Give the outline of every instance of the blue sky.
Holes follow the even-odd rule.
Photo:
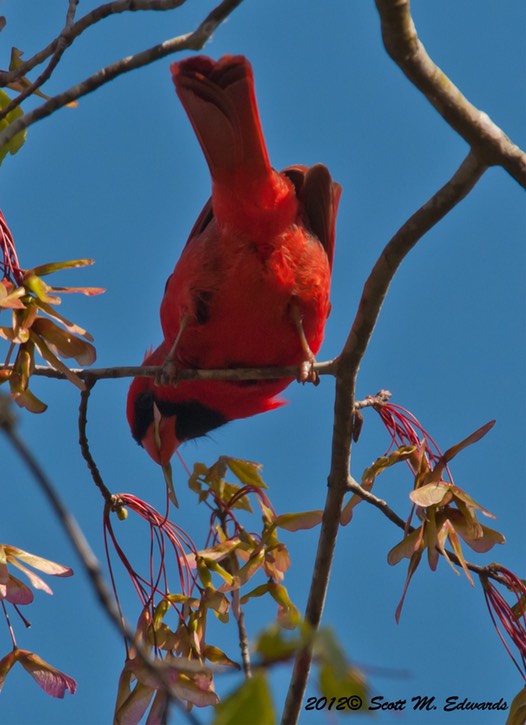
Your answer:
[[[159,306],[164,283],[209,192],[208,169],[172,87],[167,59],[123,77],[29,129],[26,146],[2,165],[1,207],[15,237],[23,266],[88,256],[96,259],[95,268],[64,274],[56,283],[104,286],[107,294],[94,299],[66,297],[62,311],[95,335],[99,365],[137,364],[149,346],[160,342]],[[325,163],[344,190],[340,208],[330,317],[319,360],[335,357],[346,339],[366,277],[384,245],[403,222],[451,176],[469,150],[387,56],[381,43],[378,17],[373,1],[320,3],[268,0],[264,3],[245,2],[217,32],[204,51],[215,58],[227,53],[244,53],[253,64],[264,131],[273,165]],[[424,238],[398,271],[357,381],[359,398],[388,387],[395,402],[411,410],[445,449],[494,417],[498,424],[484,440],[458,457],[452,469],[456,482],[498,517],[492,525],[507,536],[507,545],[471,559],[483,564],[496,560],[524,576],[525,251],[525,209],[522,189],[503,170],[489,169],[470,196]],[[522,684],[492,627],[481,592],[441,562],[433,575],[423,562],[411,585],[399,626],[393,616],[405,582],[406,566],[388,567],[385,556],[401,535],[379,512],[362,504],[350,526],[341,530],[323,622],[335,628],[349,658],[368,672],[373,694],[393,701],[423,695],[510,702]],[[35,603],[24,611],[34,624],[27,633],[17,624],[18,641],[78,680],[78,694],[58,702],[43,694],[21,669],[10,673],[0,700],[1,723],[37,725],[109,723],[124,655],[121,641],[107,621],[45,499],[1,438],[2,473],[1,540],[75,567],[75,579],[53,581],[54,597],[37,593]],[[462,0],[414,1],[414,20],[428,52],[473,103],[486,112],[519,146],[526,147],[526,109],[522,92],[526,57],[523,40],[526,7],[521,0],[500,3]],[[291,405],[254,419],[233,423],[181,451],[188,466],[226,454],[260,461],[277,512],[323,508],[329,464],[334,386],[326,377],[318,388],[293,385],[285,394]],[[20,429],[102,559],[102,501],[89,476],[77,444],[78,391],[64,382],[37,380],[33,387],[50,405],[44,416],[19,413]],[[59,93],[110,62],[193,28],[213,4],[191,2],[174,13],[121,15],[86,33],[67,53],[45,91]],[[133,492],[161,508],[164,489],[160,470],[130,438],[124,411],[128,380],[100,382],[93,393],[88,421],[92,452],[110,489]],[[7,67],[13,44],[29,57],[57,35],[67,3],[3,0],[0,10],[7,18],[0,67]],[[284,581],[295,603],[303,611],[317,542],[316,530],[283,536],[291,551],[292,567]],[[353,450],[352,473],[357,478],[388,446],[388,437],[372,413],[367,413],[361,440]],[[174,460],[175,480],[181,507],[176,520],[198,540],[206,519],[186,489],[184,469]],[[405,517],[409,510],[410,481],[404,468],[378,481],[375,492]],[[276,614],[271,602],[259,602],[246,612],[250,635],[254,637]],[[376,722],[440,723],[440,712],[380,714]],[[237,658],[234,630],[213,629],[216,644]],[[288,672],[283,668],[272,676],[276,704],[283,703]],[[137,601],[123,589],[124,606],[131,621],[138,615]],[[448,713],[449,724],[474,722],[470,713]],[[326,723],[324,713],[303,712],[302,723]],[[483,712],[478,723],[503,723],[502,713]],[[215,686],[223,697],[235,683],[227,674]],[[7,631],[0,639],[2,654],[10,649]],[[86,13],[96,3],[82,2],[78,13]],[[317,695],[314,679],[307,694]],[[210,713],[197,713],[207,723]]]

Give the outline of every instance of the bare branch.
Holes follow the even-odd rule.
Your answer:
[[[366,282],[352,328],[343,350],[337,360],[336,392],[331,467],[314,572],[304,618],[317,630],[319,626],[327,591],[339,526],[341,507],[348,483],[353,426],[355,385],[359,368],[373,331],[389,286],[401,262],[423,235],[465,197],[487,168],[471,152],[448,182],[405,223],[386,246]],[[291,725],[297,722],[301,708],[312,660],[312,650],[306,649],[299,653],[296,659],[282,719],[282,725]]]
[[[380,390],[375,396],[369,395],[362,401],[355,401],[354,406],[355,411],[363,409],[369,407],[374,407],[383,406],[388,403],[392,395],[389,391],[385,390]]]
[[[185,380],[223,380],[227,381],[260,380],[266,380],[284,378],[296,378],[298,373],[298,366],[251,368],[244,369],[232,368],[221,370],[201,370],[181,369],[177,370],[175,382]],[[81,369],[71,368],[72,372],[85,381],[94,381],[104,379],[114,379],[140,376],[147,377],[156,377],[162,369],[160,366],[119,366],[105,368]],[[67,379],[63,373],[47,366],[36,366],[31,375],[55,379]],[[320,375],[336,375],[336,360],[314,363],[313,369]],[[0,366],[0,370],[13,369],[12,365]]]
[[[412,83],[420,90],[451,127],[464,138],[479,158],[487,165],[500,165],[524,187],[526,187],[526,154],[508,138],[504,132],[484,113],[471,104],[435,63],[431,60],[417,34],[410,12],[410,0],[376,0],[376,5],[380,15],[383,39],[386,50]]]
[[[356,374],[372,334],[387,292],[398,268],[403,260],[420,239],[426,233],[443,218],[470,192],[487,168],[484,164],[477,159],[474,153],[470,152],[451,179],[402,226],[386,246],[366,282],[352,328],[343,350],[337,359],[338,375],[347,386],[351,380],[351,376]]]
[[[83,81],[62,93],[55,96],[40,106],[9,124],[0,134],[0,148],[8,143],[16,134],[42,119],[52,114],[60,108],[88,94],[117,77],[123,74],[149,64],[181,50],[198,50],[202,48],[216,29],[243,0],[223,0],[217,7],[208,14],[195,31],[173,38],[134,55],[123,58],[118,61],[103,68]]]
[[[70,29],[73,25],[75,17],[77,7],[79,0],[69,0],[65,28]]]
[[[89,396],[94,383],[92,382],[81,394],[81,402],[79,408],[79,443],[82,455],[88,466],[94,482],[100,491],[103,497],[112,510],[115,509],[115,498],[106,486],[103,481],[97,466],[91,454],[88,441],[86,429],[87,425],[87,415]]]
[[[114,599],[104,579],[99,563],[78,524],[63,502],[49,479],[30,450],[16,430],[14,416],[11,410],[11,404],[7,396],[0,396],[0,429],[4,434],[32,474],[51,505],[61,525],[67,534],[84,567],[104,609],[112,621],[122,630],[121,615]]]
[[[65,26],[56,40],[55,49],[48,65],[44,71],[35,81],[24,88],[20,94],[16,97],[6,106],[0,111],[0,121],[6,118],[10,112],[22,103],[24,99],[28,97],[44,84],[51,76],[55,68],[58,64],[64,52],[70,43],[66,39],[66,35],[70,30],[73,24],[77,5],[79,0],[69,0]],[[18,67],[18,76],[20,79],[23,75]]]
[[[51,505],[60,523],[70,540],[89,578],[105,612],[120,634],[124,635],[129,643],[133,645],[142,663],[155,678],[192,725],[199,725],[199,721],[192,713],[188,712],[177,696],[173,692],[166,666],[163,662],[157,663],[152,661],[141,642],[137,641],[134,633],[124,620],[119,608],[106,582],[98,561],[78,524],[63,502],[55,488],[24,441],[15,430],[16,420],[11,408],[11,401],[5,396],[0,396],[0,429],[5,435],[24,463],[29,469]]]
[[[75,12],[75,6],[79,0],[70,0],[66,22],[66,33],[64,31],[47,46],[14,70],[0,72],[0,86],[5,86],[28,74],[31,70],[54,54],[61,39],[69,46],[88,28],[109,16],[128,11],[151,10],[160,10],[164,11],[176,8],[182,5],[187,0],[118,0],[101,5],[88,13],[72,25]]]

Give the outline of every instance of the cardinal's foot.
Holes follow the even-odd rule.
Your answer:
[[[163,386],[174,385],[177,381],[177,375],[178,369],[174,361],[169,358],[167,358],[163,364],[162,368],[160,369],[155,378],[155,385],[159,386]]]
[[[314,370],[315,359],[310,360],[305,360],[299,365],[297,377],[298,382],[303,384],[307,383],[311,383],[316,386],[320,384],[320,379],[319,375],[315,369]]]

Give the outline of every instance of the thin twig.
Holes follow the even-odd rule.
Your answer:
[[[81,18],[76,23],[69,25],[70,15],[68,8],[68,16],[66,22],[68,29],[66,33],[61,34],[69,45],[91,26],[110,16],[128,11],[157,10],[166,11],[179,7],[187,0],[115,0],[94,9]],[[0,86],[4,87],[26,75],[34,68],[42,63],[56,51],[60,35],[43,49],[27,60],[14,70],[0,72]],[[76,1],[70,0],[70,9]]]
[[[233,382],[247,380],[268,380],[284,378],[296,378],[298,373],[298,366],[250,368],[243,369],[233,368],[219,370],[201,370],[181,369],[177,370],[174,382],[193,380],[221,380]],[[103,368],[81,369],[72,368],[71,371],[84,380],[114,379],[140,376],[149,377],[156,377],[163,368],[159,366],[118,366]],[[47,366],[36,366],[31,375],[55,379],[66,379],[65,374]],[[313,369],[320,375],[336,375],[336,360],[314,363]],[[12,365],[0,366],[0,371],[6,369],[13,369]]]
[[[242,660],[243,670],[246,677],[251,679],[252,673],[249,647],[248,635],[245,623],[245,618],[243,609],[240,606],[237,619],[239,642]],[[239,599],[239,592],[237,589],[233,594],[233,598]]]
[[[82,454],[88,466],[94,482],[100,491],[103,497],[113,511],[115,498],[105,485],[97,466],[90,452],[86,429],[87,425],[87,415],[89,396],[94,383],[93,381],[85,390],[81,392],[81,400],[79,408],[79,443]]]
[[[392,395],[389,391],[385,390],[380,390],[375,396],[369,395],[362,401],[355,401],[354,406],[355,411],[363,409],[369,407],[376,407],[385,405],[391,399]]]
[[[71,29],[74,23],[76,11],[79,1],[80,0],[69,0],[67,13],[66,18],[65,29]]]
[[[352,328],[343,350],[337,360],[336,392],[331,467],[314,571],[304,618],[315,630],[319,627],[327,591],[339,526],[341,507],[348,483],[353,427],[355,386],[359,368],[373,331],[389,286],[401,262],[426,232],[441,219],[468,194],[487,168],[470,152],[452,178],[402,226],[385,248],[366,282]],[[292,725],[297,722],[302,705],[312,660],[312,649],[306,648],[297,655],[282,718],[282,725]]]
[[[11,409],[11,401],[5,396],[0,396],[0,429],[29,469],[51,505],[62,527],[66,533],[82,564],[106,614],[117,629],[135,649],[142,663],[151,675],[153,675],[166,692],[184,714],[192,725],[199,725],[199,721],[193,714],[188,712],[177,696],[172,694],[172,687],[170,683],[166,666],[152,661],[142,644],[136,640],[135,633],[123,619],[118,606],[106,582],[98,561],[78,524],[63,502],[58,493],[31,451],[17,432],[15,427],[16,421]]]
[[[474,153],[487,165],[500,165],[525,188],[526,186],[526,154],[506,136],[504,132],[484,113],[471,104],[436,64],[432,61],[418,37],[410,12],[410,0],[376,0],[376,5],[380,15],[383,39],[386,50],[412,83],[418,88],[452,128],[465,139]]]
[[[68,9],[64,28],[56,40],[56,46],[50,61],[45,69],[36,80],[25,87],[20,94],[10,101],[0,112],[0,121],[4,120],[10,112],[16,108],[28,97],[42,86],[51,76],[66,49],[70,43],[65,37],[70,30],[73,23],[77,5],[79,0],[69,0]]]
[[[411,216],[392,238],[383,251],[365,284],[353,325],[342,352],[336,360],[338,372],[337,379],[348,386],[352,376],[356,374],[375,327],[382,306],[390,285],[402,261],[424,235],[453,209],[473,188],[487,168],[471,151],[450,180],[427,202]]]
[[[31,451],[16,431],[14,418],[10,408],[11,404],[8,398],[1,396],[0,419],[0,430],[2,431],[32,474],[49,501],[61,525],[66,532],[83,565],[106,612],[112,621],[117,624],[122,632],[120,612],[105,581],[97,559],[94,554],[77,522],[62,501],[54,487]]]
[[[55,96],[32,111],[10,123],[0,134],[0,148],[7,144],[16,134],[30,126],[34,123],[52,114],[60,108],[92,92],[120,75],[152,63],[158,60],[181,50],[198,50],[202,48],[216,29],[243,0],[223,0],[215,9],[211,11],[194,31],[165,41],[148,49],[131,56],[123,58],[103,68],[83,81],[62,93]]]

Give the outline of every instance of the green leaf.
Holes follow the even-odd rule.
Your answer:
[[[240,602],[242,605],[248,602],[250,598],[255,598],[263,596],[268,593],[269,589],[269,582],[258,586],[246,594],[241,597]]]
[[[74,358],[80,366],[90,366],[96,359],[96,351],[93,345],[86,341],[72,335],[66,330],[64,330],[51,320],[40,317],[33,322],[32,330],[43,339],[52,351],[64,358]]]
[[[239,670],[241,666],[236,662],[230,659],[223,651],[216,647],[211,645],[207,645],[202,649],[202,654],[206,659],[214,664],[234,667]]]
[[[12,392],[13,399],[18,406],[36,414],[42,413],[46,411],[48,406],[39,399],[28,389],[17,392]],[[12,385],[17,376],[11,375],[9,380],[11,385]]]
[[[282,585],[273,582],[269,582],[269,592],[274,599],[278,604],[278,613],[277,620],[279,625],[286,629],[295,629],[301,622],[301,616],[298,610],[290,599],[287,589]]]
[[[26,140],[26,130],[24,129],[19,132],[6,144],[0,148],[0,164],[2,163],[7,153],[14,155],[19,150]],[[2,131],[10,125],[10,124],[24,115],[20,105],[7,114],[5,118],[0,121],[0,131]],[[0,109],[5,109],[12,99],[2,90],[0,90]]]
[[[345,708],[342,713],[352,714],[361,711],[362,714],[369,714],[367,711],[368,697],[367,684],[363,673],[357,667],[349,666],[342,672],[337,671],[333,665],[327,663],[319,667],[319,689],[323,696],[328,700],[335,699],[337,703],[343,692],[351,705],[353,706]]]
[[[78,335],[92,342],[93,342],[93,337],[88,332],[59,313],[50,305],[40,300],[35,300],[35,306],[42,310],[46,314],[60,323],[65,327],[67,331],[74,335]]]
[[[306,622],[302,622],[300,627],[295,630],[295,635],[291,636],[288,632],[284,631],[278,624],[271,624],[259,637],[255,646],[255,650],[261,657],[265,663],[268,663],[288,660],[295,656],[299,650],[309,645],[312,641],[313,636],[311,628]]]
[[[268,488],[264,482],[260,474],[262,468],[261,464],[241,459],[229,457],[224,457],[224,460],[229,468],[243,485],[248,485],[263,488]]]
[[[239,570],[236,575],[235,580],[236,588],[244,584],[260,569],[264,562],[265,556],[265,551],[262,549],[251,555],[246,563]],[[229,587],[225,584],[220,589],[220,591],[229,591]]]
[[[352,519],[355,507],[363,501],[362,497],[355,493],[353,494],[347,503],[343,508],[340,515],[340,524],[343,526],[347,526]],[[360,485],[351,475],[350,479],[353,484],[369,492],[372,488],[374,483],[374,478],[364,481]]]
[[[457,444],[448,449],[443,455],[441,460],[447,463],[453,459],[460,452],[469,446],[477,442],[481,439],[494,427],[496,420],[492,420],[481,427]]]
[[[462,548],[457,533],[455,529],[449,520],[446,520],[442,526],[442,527],[437,538],[437,544],[447,560],[450,561],[445,550],[445,540],[448,539],[469,582],[474,586],[474,583],[464,558]],[[453,570],[458,573],[456,569]]]
[[[220,620],[225,623],[229,620],[230,601],[226,596],[212,587],[207,587],[202,596],[202,605],[213,611]]]
[[[10,652],[0,660],[0,693],[4,683],[7,675],[17,661],[17,653],[16,649]]]
[[[49,304],[56,305],[61,304],[61,298],[49,294],[53,289],[43,281],[40,277],[30,273],[26,273],[24,276],[24,286],[39,299]]]
[[[474,536],[473,527],[469,526],[459,512],[453,510],[448,513],[448,517],[455,529],[462,538],[472,549],[478,553],[485,553],[493,548],[497,544],[504,544],[506,541],[505,537],[499,532],[491,528],[479,524],[478,531],[478,536]]]
[[[274,522],[276,526],[291,532],[313,528],[321,523],[323,512],[324,511],[317,510],[303,512],[282,514],[277,517]]]
[[[226,583],[229,587],[233,586],[235,582],[233,576],[223,567],[219,563],[213,559],[205,557],[198,557],[206,566],[209,570],[218,574]]]
[[[468,507],[473,508],[478,510],[487,517],[494,519],[496,518],[494,514],[485,509],[473,499],[463,490],[456,486],[451,486],[450,490],[453,494],[455,498],[465,503]]]
[[[198,551],[198,555],[209,561],[219,561],[223,559],[235,550],[240,545],[240,539],[236,537],[235,538],[226,540],[210,548]]]
[[[216,707],[213,725],[268,725],[274,725],[276,719],[270,691],[265,674],[259,671],[252,678],[248,679],[226,699]]]
[[[526,721],[526,688],[522,688],[512,701],[508,717],[506,721],[506,725],[523,725]]]
[[[50,365],[53,368],[63,373],[66,377],[68,379],[81,390],[85,390],[85,385],[82,380],[65,365],[50,349],[42,338],[38,335],[31,333],[31,339],[42,356]]]
[[[421,547],[422,527],[418,528],[406,536],[394,547],[389,551],[387,559],[389,565],[393,566],[400,562],[404,558],[409,558]]]
[[[449,462],[464,449],[478,441],[488,433],[497,421],[492,420],[480,428],[457,444],[448,449],[440,458],[437,462],[433,470],[426,477],[429,482],[441,479],[444,470]]]
[[[47,275],[66,269],[75,268],[79,268],[94,265],[95,259],[85,258],[86,259],[69,260],[61,262],[47,263],[37,266],[27,272],[26,274],[39,276],[38,277]]]
[[[416,446],[403,446],[393,451],[389,456],[383,456],[377,459],[370,467],[365,470],[362,476],[362,484],[373,480],[381,473],[388,468],[402,461],[406,460],[412,456],[416,450]]]
[[[430,506],[438,505],[447,503],[446,498],[450,492],[450,485],[446,482],[440,481],[426,484],[410,492],[409,496],[412,502],[421,507],[426,508]],[[448,501],[451,497],[450,495]]]
[[[19,299],[27,294],[27,292],[23,286],[14,288],[12,284],[6,282],[6,280],[2,280],[0,283],[0,308],[21,309],[25,309],[25,304]],[[10,284],[10,288],[6,288],[6,284]]]
[[[314,648],[315,655],[324,663],[331,664],[337,671],[342,672],[347,668],[347,660],[344,652],[335,636],[334,632],[330,629],[324,628],[319,630],[315,637]]]

